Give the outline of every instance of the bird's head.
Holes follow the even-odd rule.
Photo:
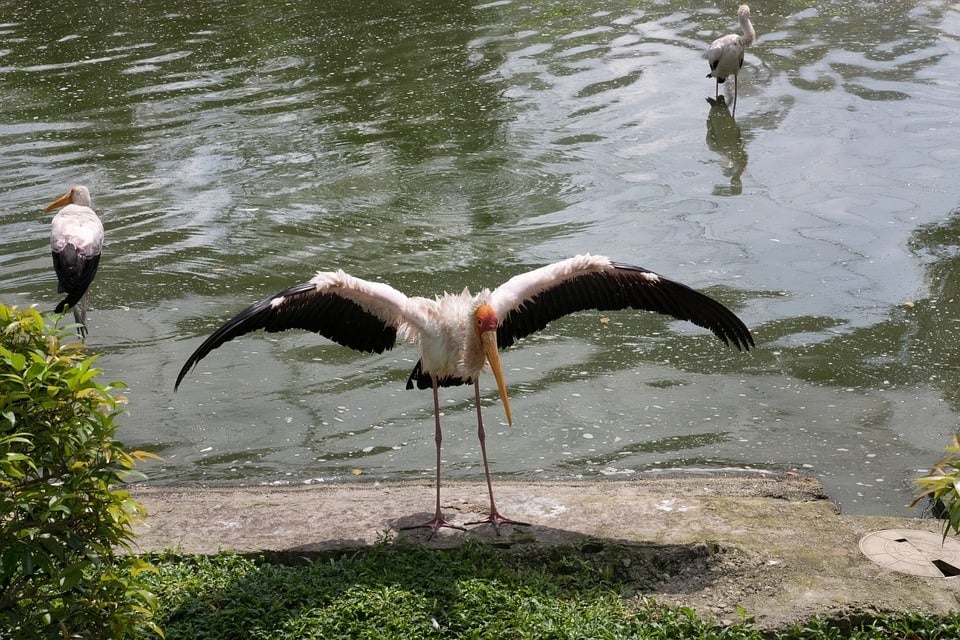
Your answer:
[[[56,208],[65,206],[69,204],[75,204],[88,207],[91,205],[91,201],[89,191],[85,186],[79,185],[75,185],[64,195],[45,207],[44,211],[49,212]]]
[[[475,312],[474,326],[476,333],[497,383],[506,414],[508,424],[512,425],[512,420],[508,397],[505,384],[503,378],[499,359],[497,339],[497,329],[499,325],[499,319],[494,309],[488,305],[481,305]]]

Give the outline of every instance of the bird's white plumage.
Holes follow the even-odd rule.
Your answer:
[[[88,258],[101,252],[103,244],[104,234],[103,225],[91,206],[91,200],[88,188],[78,184],[69,191],[69,202],[54,217],[51,223],[51,237],[50,242],[52,251],[59,253],[69,244],[74,246],[80,254]]]
[[[440,378],[451,377],[466,379],[474,378],[485,368],[486,362],[479,340],[473,328],[474,313],[481,303],[479,297],[472,296],[465,288],[460,294],[445,293],[432,300],[421,298],[415,300],[419,302],[425,315],[429,318],[428,322],[417,330],[417,340],[420,346],[424,370],[432,372]]]
[[[51,223],[51,250],[58,253],[62,252],[67,245],[73,245],[82,256],[89,257],[101,253],[104,236],[104,230],[101,222],[93,210],[88,207],[70,204],[63,208],[54,217]]]
[[[720,80],[724,80],[731,75],[736,75],[739,71],[745,48],[742,41],[742,36],[735,34],[728,34],[714,41],[710,46],[707,52],[707,58],[711,65],[711,76]]]

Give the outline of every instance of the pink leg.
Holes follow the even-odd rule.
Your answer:
[[[734,88],[735,86],[734,94],[734,98],[732,111],[732,115],[735,115],[735,111],[737,102],[738,75],[734,75]]]
[[[438,394],[438,385],[435,377],[431,378],[432,383],[435,413],[436,470],[436,495],[435,514],[433,518],[421,524],[403,527],[403,529],[427,528],[431,529],[430,538],[441,528],[444,527],[457,529],[466,531],[464,527],[454,525],[444,518],[441,511],[440,500],[440,475],[442,435],[440,423],[440,412]]]
[[[485,432],[483,426],[480,399],[479,384],[475,379],[475,401],[477,410],[478,424],[478,437],[480,444],[486,479],[490,500],[490,506],[489,515],[483,519],[466,523],[468,525],[487,523],[492,523],[498,536],[499,534],[499,528],[501,524],[509,524],[525,526],[529,526],[529,523],[519,522],[502,516],[499,512],[495,504],[490,476],[487,456],[485,448]]]

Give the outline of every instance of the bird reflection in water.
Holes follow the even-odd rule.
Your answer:
[[[742,191],[742,184],[741,177],[747,165],[748,158],[743,137],[740,129],[729,109],[724,96],[720,95],[717,99],[707,98],[710,108],[706,123],[707,134],[706,143],[709,149],[719,155],[724,175],[730,178],[729,187],[719,185],[713,190],[714,195],[740,195]]]

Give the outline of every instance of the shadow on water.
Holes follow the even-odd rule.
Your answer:
[[[953,210],[943,222],[918,228],[910,240],[910,248],[925,266],[930,295],[921,299],[905,301],[898,318],[903,333],[899,350],[888,357],[900,362],[905,370],[912,372],[912,380],[918,385],[924,378],[937,388],[954,411],[960,412],[960,369],[948,364],[960,360],[960,345],[957,340],[957,329],[960,324],[960,207]],[[948,437],[944,442],[944,446],[948,445]]]

